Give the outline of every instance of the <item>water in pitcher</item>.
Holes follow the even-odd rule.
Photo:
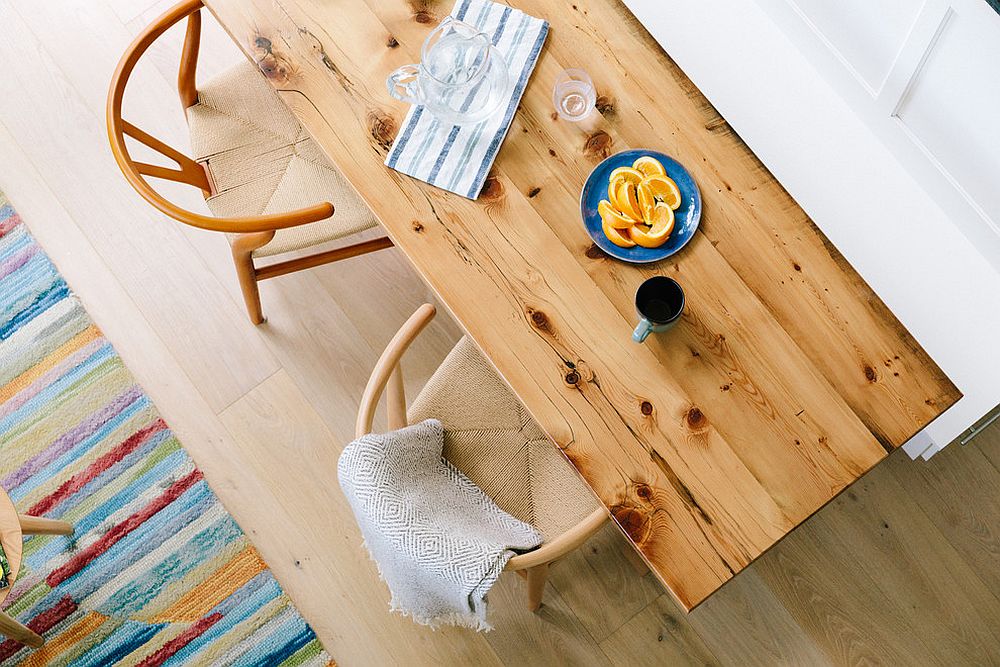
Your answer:
[[[430,74],[443,83],[452,84],[465,84],[476,74],[481,67],[484,59],[486,44],[476,42],[455,30],[440,37],[428,54],[428,60],[425,65]]]

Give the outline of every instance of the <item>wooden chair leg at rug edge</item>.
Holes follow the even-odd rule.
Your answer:
[[[19,514],[18,519],[22,534],[35,535],[73,534],[73,526],[65,521]],[[4,612],[0,611],[0,634],[33,648],[39,648],[43,646],[45,641],[41,636]]]
[[[275,235],[274,231],[240,234],[232,241],[231,250],[238,278],[250,320],[256,326],[267,320],[263,315],[259,292],[258,281],[263,280],[392,247],[394,243],[386,236],[306,256],[257,267],[254,263],[253,252],[270,242]]]
[[[26,626],[17,621],[4,612],[0,612],[0,634],[35,649],[42,647],[45,641],[43,637],[36,633]]]
[[[22,533],[26,535],[69,535],[73,533],[73,526],[65,521],[27,515],[18,514],[18,518]]]
[[[377,362],[362,396],[356,426],[356,438],[371,432],[376,408],[384,391],[386,395],[387,411],[387,427],[392,430],[407,426],[406,404],[401,359],[412,342],[436,315],[436,308],[430,304],[424,304],[417,309],[397,332],[388,344]],[[550,563],[580,546],[590,537],[597,532],[609,517],[607,509],[602,505],[567,531],[533,551],[517,555],[509,560],[504,570],[514,571],[526,579],[529,611],[537,611],[541,606]]]

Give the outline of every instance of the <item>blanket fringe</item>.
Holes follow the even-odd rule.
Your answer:
[[[435,631],[444,625],[449,625],[471,629],[480,632],[488,632],[493,630],[493,626],[486,620],[486,612],[485,597],[481,602],[476,613],[463,614],[455,613],[430,617],[415,613],[398,605],[393,596],[389,603],[390,612],[409,618],[417,623],[428,627]],[[382,571],[381,565],[374,557],[366,541],[362,539],[362,546],[375,566],[381,581],[388,587],[388,583]]]

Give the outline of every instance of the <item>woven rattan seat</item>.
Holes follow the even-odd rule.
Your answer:
[[[333,167],[267,81],[253,65],[247,62],[231,68],[199,88],[199,102],[186,110],[194,159],[207,165],[217,193],[207,199],[208,208],[218,217],[254,216],[293,210],[325,201],[334,204],[335,215],[322,221],[279,230],[271,241],[253,252],[253,257],[266,257],[306,248],[342,238],[376,226],[373,214],[337,170]]]
[[[496,372],[469,339],[463,338],[456,345],[413,402],[408,415],[411,424],[429,418],[441,420],[445,430],[444,456],[478,485],[503,509],[518,518],[535,526],[549,541],[577,524],[599,507],[597,500],[576,471],[535,423]]]

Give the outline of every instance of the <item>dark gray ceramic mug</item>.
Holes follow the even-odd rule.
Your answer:
[[[632,335],[633,342],[643,343],[650,333],[657,333],[667,331],[679,321],[685,306],[685,298],[683,290],[677,281],[665,276],[655,276],[643,282],[636,291],[635,304],[640,320]]]

